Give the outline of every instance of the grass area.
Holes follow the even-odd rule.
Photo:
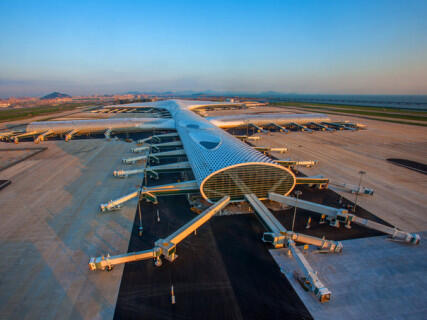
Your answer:
[[[427,116],[414,114],[416,115],[403,114],[389,113],[388,113],[372,111],[367,111],[355,109],[349,109],[351,110],[344,109],[340,109],[338,110],[325,107],[321,107],[313,106],[309,105],[311,106],[302,106],[302,108],[314,109],[319,110],[331,111],[348,114],[355,114],[371,116],[391,118],[396,119],[413,120],[426,122],[427,120]]]
[[[124,104],[138,102],[147,102],[147,99],[141,99],[137,100],[122,100],[116,101],[113,103],[97,102],[88,103],[90,102],[78,103],[66,103],[54,106],[55,105],[47,105],[34,107],[30,107],[14,109],[0,110],[0,122],[3,122],[17,120],[35,117],[36,116],[45,115],[72,110],[80,107],[92,105],[96,103],[96,105],[120,104]]]
[[[410,122],[401,120],[394,120],[386,118],[378,118],[374,117],[364,116],[363,118],[380,121],[394,123],[419,126],[427,127],[427,123],[414,122]],[[328,112],[330,111],[324,113],[339,115],[342,115],[342,113],[334,112]]]
[[[410,122],[405,121],[393,120],[381,118],[377,118],[365,117],[372,120],[376,120],[381,121],[394,123],[410,125],[420,126],[427,127],[427,124],[422,123]]]
[[[10,121],[28,118],[41,115],[45,115],[53,113],[61,112],[75,109],[75,108],[87,105],[87,103],[68,103],[55,106],[50,105],[33,107],[22,108],[16,109],[0,110],[0,122]]]
[[[280,106],[292,106],[304,109],[309,109],[315,111],[320,111],[325,113],[341,115],[360,115],[370,119],[405,124],[427,126],[427,124],[404,121],[401,120],[410,120],[423,122],[427,122],[427,112],[421,111],[416,111],[405,109],[391,109],[372,107],[351,106],[318,104],[297,102],[286,102],[282,103],[271,103],[271,105]]]
[[[419,115],[427,115],[427,111],[411,110],[413,109],[395,108],[374,107],[366,106],[344,105],[329,104],[319,103],[295,102],[271,102],[270,105],[294,106],[306,107],[311,106],[315,106],[321,108],[326,108],[343,109],[350,110],[373,111],[378,111],[386,113],[401,113]]]

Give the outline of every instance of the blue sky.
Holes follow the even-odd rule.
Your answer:
[[[337,0],[321,1],[211,1],[36,1],[0,0],[0,96],[40,95],[54,90],[73,94],[110,93],[132,90],[148,91],[155,90],[204,90],[257,92],[272,90],[281,92],[343,94],[427,94],[427,1],[396,0],[356,1]]]

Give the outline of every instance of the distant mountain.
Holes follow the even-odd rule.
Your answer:
[[[128,91],[123,94],[139,95],[143,94],[143,92],[137,91]]]
[[[42,100],[54,99],[59,98],[71,98],[71,96],[70,95],[58,92],[54,92],[39,98]]]

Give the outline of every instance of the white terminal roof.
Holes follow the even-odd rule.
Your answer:
[[[127,107],[138,108],[156,108],[166,110],[171,114],[172,118],[130,118],[35,122],[28,125],[27,132],[43,132],[50,130],[56,133],[62,133],[74,130],[81,132],[101,132],[109,129],[120,131],[133,130],[174,129],[178,132],[202,195],[211,202],[215,201],[225,195],[230,195],[233,200],[241,199],[244,194],[254,193],[261,199],[266,197],[271,191],[287,195],[293,188],[295,184],[295,177],[291,171],[279,165],[273,160],[218,127],[228,127],[251,123],[261,125],[272,123],[278,124],[319,122],[330,120],[327,116],[320,114],[282,114],[240,115],[204,118],[190,110],[209,105],[225,105],[233,103],[210,101],[167,100],[154,102],[109,106],[119,108]]]

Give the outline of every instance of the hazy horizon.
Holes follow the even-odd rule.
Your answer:
[[[257,97],[261,98],[265,97],[276,98],[306,98],[315,97],[324,98],[343,97],[347,98],[352,97],[367,97],[365,98],[374,97],[387,97],[391,98],[404,97],[423,98],[419,101],[427,102],[427,94],[350,94],[342,93],[338,94],[332,93],[304,93],[290,92],[292,93],[273,91],[260,91],[256,92],[238,91],[216,91],[207,89],[205,90],[200,90],[196,91],[192,90],[183,90],[179,91],[175,90],[146,90],[148,91],[136,90],[119,91],[109,92],[93,92],[86,94],[72,94],[64,90],[56,90],[30,95],[22,95],[0,96],[0,99],[15,98],[41,98],[49,94],[56,93],[66,94],[73,97],[84,96],[97,96],[120,95],[130,94],[153,95],[171,95],[184,96],[191,95],[224,96],[228,97],[239,96]]]
[[[130,91],[207,91],[259,93],[266,91],[303,94],[380,95],[427,95],[427,1],[381,0],[351,2],[291,1],[287,2],[271,1],[217,1],[210,3],[195,1],[166,2],[112,1],[74,1],[58,3],[54,1],[17,1],[0,3],[0,97],[21,96],[42,96],[55,90],[73,95],[108,94]]]

